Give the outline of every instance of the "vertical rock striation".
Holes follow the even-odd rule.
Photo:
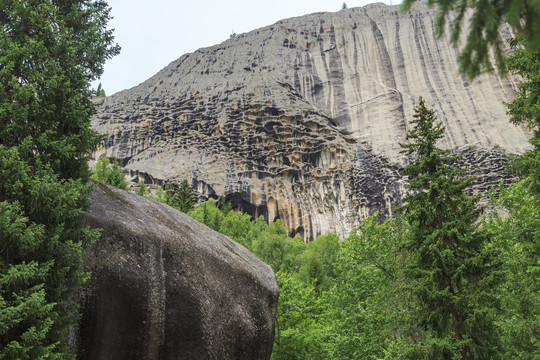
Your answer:
[[[459,153],[496,154],[494,161],[525,151],[529,134],[522,128],[509,125],[503,102],[512,98],[518,79],[485,74],[472,83],[459,76],[457,60],[458,50],[434,35],[435,13],[420,3],[407,13],[398,14],[398,7],[376,4],[330,13],[319,13],[285,20],[183,56],[140,85],[106,98],[93,121],[94,129],[108,136],[105,147],[95,155],[120,159],[137,180],[180,183],[186,177],[203,197],[212,198],[227,195],[235,207],[256,216],[263,215],[270,221],[281,217],[292,234],[301,234],[307,241],[328,230],[345,236],[363,217],[376,211],[388,215],[404,194],[399,172],[405,160],[399,152],[419,96],[423,96],[447,128],[443,146]],[[509,37],[509,29],[501,28],[502,36]]]

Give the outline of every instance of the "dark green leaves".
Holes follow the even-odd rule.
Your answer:
[[[89,81],[101,75],[104,61],[118,52],[110,31],[105,28],[110,15],[106,3],[102,1],[91,2],[79,0],[60,1],[44,0],[0,1],[0,300],[0,359],[62,359],[71,358],[64,345],[65,332],[76,320],[76,306],[72,298],[74,291],[83,283],[86,276],[81,270],[83,250],[98,238],[98,233],[83,227],[84,217],[80,212],[88,206],[88,168],[87,159],[100,140],[90,128],[90,118],[95,110],[89,99]]]
[[[479,198],[467,196],[466,191],[472,181],[451,165],[453,158],[446,156],[447,152],[438,148],[436,142],[444,136],[443,128],[436,121],[433,111],[426,108],[421,97],[419,105],[415,108],[414,127],[406,134],[411,143],[402,145],[413,159],[403,172],[409,176],[408,188],[413,193],[406,197],[401,211],[410,228],[403,244],[403,249],[411,261],[405,266],[403,274],[406,281],[404,291],[411,295],[411,307],[414,321],[410,323],[412,345],[405,353],[410,359],[451,359],[496,358],[499,338],[494,321],[498,303],[494,288],[502,280],[498,252],[488,245],[489,239],[477,224],[482,208],[477,205]]]

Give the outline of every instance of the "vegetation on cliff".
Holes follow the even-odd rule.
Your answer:
[[[104,61],[117,53],[112,34],[106,27],[109,17],[109,9],[105,2],[32,0],[22,1],[3,1],[0,6],[0,172],[0,359],[58,359],[73,358],[66,349],[63,341],[67,329],[76,322],[76,305],[73,301],[74,290],[84,282],[86,274],[81,271],[82,253],[100,234],[83,227],[84,217],[80,211],[88,206],[88,155],[94,150],[100,139],[90,128],[90,118],[95,111],[90,99],[89,82],[101,75]]]

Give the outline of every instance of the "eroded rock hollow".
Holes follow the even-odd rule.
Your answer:
[[[121,161],[135,181],[178,184],[186,177],[203,198],[228,197],[236,209],[247,211],[255,217],[263,214],[269,222],[280,217],[293,235],[300,233],[307,242],[326,232],[335,232],[344,236],[366,216],[376,211],[388,216],[405,193],[399,171],[406,160],[399,152],[419,97],[423,96],[447,128],[443,145],[473,162],[475,171],[485,180],[498,178],[500,165],[508,155],[524,152],[529,134],[522,128],[509,125],[504,102],[512,98],[519,79],[486,74],[471,83],[458,74],[458,51],[445,39],[437,40],[434,34],[435,13],[420,2],[408,13],[398,13],[398,7],[376,4],[329,13],[319,13],[285,20],[183,56],[140,85],[105,99],[93,121],[94,129],[109,137],[104,147],[95,157],[108,156]],[[504,26],[500,32],[505,38],[511,35]]]

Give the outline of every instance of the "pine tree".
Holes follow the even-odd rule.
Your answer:
[[[424,101],[421,97],[412,122],[414,126],[407,134],[408,144],[402,144],[404,153],[413,157],[412,162],[406,166],[403,172],[408,176],[408,189],[413,193],[406,197],[401,209],[411,228],[403,247],[410,255],[411,260],[404,269],[407,280],[407,289],[412,294],[413,302],[412,309],[415,321],[411,335],[413,345],[407,351],[408,357],[416,359],[497,359],[498,332],[493,322],[498,300],[492,290],[499,280],[499,264],[495,253],[487,244],[487,235],[476,225],[482,210],[478,205],[479,198],[468,196],[465,191],[472,181],[450,163],[455,159],[449,156],[447,150],[439,149],[435,143],[444,136],[444,128],[441,123],[436,123],[436,117],[433,110],[426,108]]]
[[[187,179],[184,179],[181,184],[180,188],[176,194],[172,197],[170,201],[172,206],[181,211],[187,214],[194,207],[195,203],[195,196],[192,189],[188,183]]]
[[[100,234],[83,227],[84,219],[81,210],[88,206],[88,156],[101,139],[90,129],[90,117],[95,111],[90,99],[89,83],[102,73],[104,61],[118,52],[118,47],[113,45],[113,35],[105,28],[109,17],[109,8],[105,2],[35,0],[1,1],[0,8],[0,153],[0,359],[59,359],[72,358],[64,345],[65,331],[76,322],[76,307],[72,297],[75,289],[83,283],[86,276],[81,270],[83,252]]]

